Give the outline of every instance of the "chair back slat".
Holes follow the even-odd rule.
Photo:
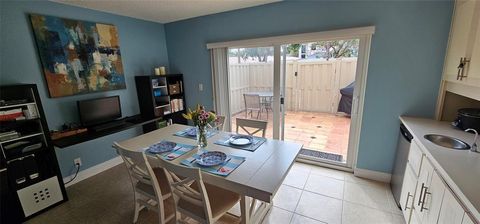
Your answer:
[[[127,168],[134,191],[135,210],[134,221],[132,222],[136,223],[140,210],[145,206],[151,209],[156,209],[159,216],[159,224],[168,223],[174,216],[165,217],[164,200],[171,197],[171,193],[167,191],[162,193],[162,189],[160,187],[159,179],[162,181],[167,181],[160,175],[157,180],[157,175],[152,168],[145,153],[142,151],[134,151],[130,150],[116,142],[114,142],[113,146],[122,158]],[[156,172],[159,168],[162,173],[164,169],[155,167]],[[153,195],[150,190],[153,189]],[[148,184],[148,188],[144,186]],[[155,202],[152,206],[152,201]],[[139,183],[144,183],[140,185]]]
[[[162,199],[162,193],[157,179],[155,175],[153,170],[150,165],[147,161],[146,155],[142,152],[129,150],[115,142],[113,146],[116,150],[119,155],[121,156],[125,163],[130,176],[132,180],[132,184],[135,186],[134,180],[150,185],[154,188],[155,195],[158,199]]]
[[[133,177],[138,180],[143,179],[150,179],[150,175],[148,173],[144,158],[142,153],[132,151],[121,148],[117,148],[117,152],[123,159],[126,165],[128,170],[132,176]]]
[[[267,121],[248,119],[240,118],[236,118],[236,131],[237,135],[239,132],[239,128],[240,128],[246,132],[247,134],[252,136],[261,131],[262,133],[262,137],[265,137],[267,127],[268,123]],[[255,129],[253,130],[249,130],[246,128]]]
[[[168,180],[169,180],[171,189],[175,198],[177,204],[181,199],[193,204],[199,207],[203,207],[205,222],[209,224],[212,219],[212,214],[207,192],[203,181],[200,169],[187,167],[182,166],[171,163],[162,159],[163,158],[158,157],[157,161],[160,166],[164,168]]]

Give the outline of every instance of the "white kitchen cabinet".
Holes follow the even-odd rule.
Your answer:
[[[446,187],[441,178],[435,170],[433,172],[430,183],[428,187],[424,189],[422,199],[422,203],[419,208],[422,210],[423,216],[423,224],[436,224],[438,220],[439,214],[442,204],[444,194]]]
[[[426,217],[426,209],[422,208],[424,204],[424,198],[430,188],[433,172],[434,174],[434,169],[430,162],[426,158],[423,158],[421,166],[418,180],[417,184],[416,193],[414,199],[413,209],[417,216],[418,220],[420,223],[424,223],[424,217]]]
[[[464,210],[460,204],[449,190],[446,190],[443,199],[442,205],[440,210],[440,214],[438,220],[438,224],[462,224],[464,215],[465,215],[465,211]]]
[[[410,222],[405,222],[408,224],[421,224],[418,219],[417,215],[416,214],[412,212],[412,213],[411,217]]]
[[[473,19],[475,11],[476,0],[457,0],[455,3],[455,9],[452,20],[452,24],[450,32],[449,44],[445,64],[445,68],[444,72],[447,79],[456,80],[458,70],[458,66],[460,62],[460,58],[467,57],[471,48],[471,42],[472,36],[476,33],[471,30]]]
[[[408,164],[406,167],[404,178],[402,185],[402,190],[400,198],[400,204],[402,211],[404,217],[406,221],[406,223],[409,223],[411,218],[412,211],[417,181],[417,178],[412,169]]]
[[[471,220],[473,219],[469,217],[467,213],[465,213],[464,216],[462,223],[463,224],[475,224],[473,220]]]
[[[477,65],[473,65],[472,57],[474,54],[479,55],[478,51],[474,53],[474,48],[480,48],[475,41],[478,27],[480,12],[478,12],[480,5],[479,1],[475,0],[457,0],[455,3],[455,9],[452,20],[452,26],[451,26],[449,42],[445,64],[444,75],[445,80],[456,82],[462,82],[467,84],[470,79],[459,77],[459,71],[458,67],[460,63],[460,58],[466,58],[470,61],[463,71],[463,76],[472,77],[475,75],[470,76],[471,68],[475,70]],[[475,64],[479,64],[476,61]]]
[[[412,140],[409,151],[408,160],[408,164],[410,165],[414,172],[415,176],[419,176],[421,166],[423,155],[423,153],[415,139],[413,140]]]
[[[472,55],[470,61],[468,70],[468,74],[465,80],[467,84],[480,87],[480,13],[477,13],[477,23],[476,32],[473,49]],[[478,5],[476,10],[480,11],[480,3],[476,3]]]

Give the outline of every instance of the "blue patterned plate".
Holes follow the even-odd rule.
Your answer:
[[[197,164],[203,166],[214,166],[222,164],[227,158],[226,154],[222,152],[216,151],[211,151],[207,152],[202,153],[199,158],[197,161]]]
[[[163,153],[171,151],[176,147],[176,143],[168,141],[162,141],[149,147],[148,150],[151,153]]]
[[[234,135],[229,139],[229,143],[233,145],[240,146],[248,145],[253,143],[253,138],[252,136],[244,135]]]
[[[192,137],[196,136],[197,132],[196,128],[191,128],[186,131],[186,132],[188,136],[192,136]]]

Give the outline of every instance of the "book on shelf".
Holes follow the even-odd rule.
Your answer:
[[[184,109],[183,103],[183,99],[174,99],[170,101],[171,105],[172,112],[176,112],[181,111]]]
[[[18,118],[23,116],[23,112],[21,108],[16,108],[18,109],[12,109],[8,110],[0,111],[0,121],[16,120]]]
[[[9,132],[4,132],[0,133],[0,141],[4,141],[14,139],[20,137],[20,133],[19,133],[16,131],[7,131]]]

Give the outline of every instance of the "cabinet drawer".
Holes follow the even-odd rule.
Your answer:
[[[402,190],[400,200],[400,204],[404,218],[405,219],[407,223],[409,223],[411,215],[412,215],[413,204],[417,182],[417,178],[413,172],[410,166],[406,166],[404,178],[402,186]]]
[[[422,162],[423,154],[417,143],[416,143],[414,139],[411,143],[408,158],[408,164],[410,165],[414,172],[417,177],[419,176],[421,164]]]

